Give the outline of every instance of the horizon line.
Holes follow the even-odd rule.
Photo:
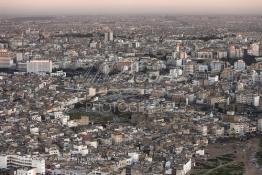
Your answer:
[[[75,16],[98,16],[136,16],[261,16],[262,18],[262,13],[223,13],[225,14],[219,13],[111,13],[113,14],[109,13],[101,14],[103,13],[96,14],[92,13],[88,14],[1,14],[0,12],[0,17],[13,17],[17,18],[22,17],[60,17],[66,16],[70,17]]]

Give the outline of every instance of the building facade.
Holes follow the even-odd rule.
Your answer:
[[[50,60],[30,60],[32,61],[27,61],[27,72],[30,73],[51,73],[52,71],[52,61]]]
[[[31,156],[11,155],[0,155],[0,169],[6,169],[10,167],[18,168],[29,167],[36,168],[36,173],[41,174],[45,174],[45,160],[42,158],[34,156],[33,157]]]
[[[0,51],[0,68],[9,68],[13,65],[13,61],[8,52],[6,52],[8,51],[3,49],[1,50]]]

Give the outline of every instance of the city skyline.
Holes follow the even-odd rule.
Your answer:
[[[81,15],[90,14],[94,15],[107,14],[262,14],[262,0],[232,0],[229,2],[225,0],[215,0],[211,1],[203,0],[185,0],[181,2],[176,0],[172,1],[168,0],[145,0],[141,1],[137,0],[98,0],[94,1],[88,0],[65,0],[67,1],[58,0],[54,1],[48,0],[43,1],[43,0],[36,1],[32,0],[19,0],[21,1],[13,0],[0,0],[0,15],[60,15],[58,14],[67,15]]]
[[[186,0],[182,1],[172,0],[55,0],[0,0],[0,175],[113,175],[221,175],[225,174],[236,175],[262,175],[262,31],[261,0],[233,0],[228,3],[224,0]]]

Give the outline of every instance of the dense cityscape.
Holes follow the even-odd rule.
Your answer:
[[[29,17],[0,17],[0,174],[31,175],[41,174],[46,175],[170,175],[262,175],[262,103],[261,99],[262,75],[262,16],[248,15],[151,15],[61,16]]]

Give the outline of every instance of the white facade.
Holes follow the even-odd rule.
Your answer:
[[[208,81],[210,85],[215,83],[216,82],[220,81],[219,80],[219,76],[217,75],[212,77],[210,76],[208,77]]]
[[[114,37],[113,38],[113,33],[111,30],[110,32],[106,32],[104,35],[104,40],[105,42],[112,41],[113,41]]]
[[[249,132],[249,127],[243,123],[230,123],[230,134],[235,134],[244,135],[248,129]]]
[[[134,163],[139,162],[139,154],[137,153],[128,153],[128,155],[131,159],[131,162]]]
[[[177,77],[182,75],[183,73],[182,69],[176,68],[174,69],[170,69],[170,76],[177,78]]]
[[[222,63],[218,61],[213,61],[210,63],[211,71],[214,72],[220,72],[222,69]]]
[[[89,90],[89,96],[92,97],[96,95],[96,88],[90,87]]]
[[[89,148],[88,150],[87,145],[73,145],[73,152],[72,150],[71,154],[76,154],[87,155],[89,152]]]
[[[48,148],[47,147],[45,151],[49,153],[49,155],[58,155],[59,157],[60,153],[59,150],[56,146],[52,146],[54,147]]]
[[[227,58],[228,56],[228,55],[227,51],[218,51],[217,54],[217,58],[219,59],[223,58]]]
[[[8,156],[4,155],[0,155],[0,169],[4,169],[7,168],[7,162]]]
[[[51,76],[56,77],[66,77],[66,72],[60,71],[58,71],[54,73],[51,73]]]
[[[140,43],[138,42],[134,42],[133,45],[133,47],[138,48],[140,47]]]
[[[97,42],[91,42],[90,44],[90,48],[96,48],[97,46]]]
[[[16,56],[16,60],[18,61],[22,61],[23,59],[23,53],[17,53]]]
[[[197,156],[198,155],[203,156],[205,155],[205,153],[204,149],[200,150],[202,149],[196,151]]]
[[[252,43],[250,46],[250,54],[254,56],[259,56],[260,55],[259,50],[260,52],[260,43]]]
[[[260,105],[260,96],[255,96],[254,98],[253,105],[257,107]]]
[[[31,167],[36,168],[36,173],[43,174],[45,174],[45,161],[43,158],[37,157],[28,156],[14,155],[0,155],[0,169],[5,169],[9,167]]]
[[[182,166],[182,169],[177,169],[176,171],[176,175],[185,175],[190,171],[192,167],[192,163],[191,158],[187,163]]]
[[[109,32],[109,41],[113,41],[114,37],[113,36],[113,32],[111,32],[113,31]]]
[[[96,141],[86,141],[85,143],[88,145],[93,147],[96,148],[98,147],[98,142]]]
[[[39,128],[37,127],[30,127],[30,133],[34,135],[38,135],[39,133]]]
[[[258,82],[262,82],[262,73],[259,73],[254,70],[252,70],[252,80],[254,83]]]
[[[244,71],[246,69],[246,65],[244,61],[242,60],[238,60],[238,61],[234,63],[234,69],[237,71]]]
[[[99,66],[99,70],[103,73],[105,74],[109,74],[111,71],[113,66],[108,63],[109,62],[105,62],[103,63]]]
[[[208,132],[207,126],[202,126],[201,128],[201,132],[203,136],[207,136],[207,132]]]
[[[246,104],[257,106],[261,105],[260,104],[260,96],[252,94],[237,94],[236,97],[236,101],[237,103]]]
[[[14,173],[14,175],[36,175],[36,168],[19,168],[21,169],[17,169]]]
[[[197,57],[200,58],[206,58],[213,59],[213,52],[211,51],[201,51],[197,52]]]
[[[139,72],[139,62],[136,61],[132,63],[131,66],[131,70],[132,74],[134,72]]]
[[[198,71],[201,72],[209,71],[208,70],[208,66],[206,65],[199,65],[198,67]]]
[[[30,60],[32,61],[27,61],[27,72],[30,73],[41,73],[45,72],[46,73],[51,73],[52,71],[52,61],[50,60]]]

